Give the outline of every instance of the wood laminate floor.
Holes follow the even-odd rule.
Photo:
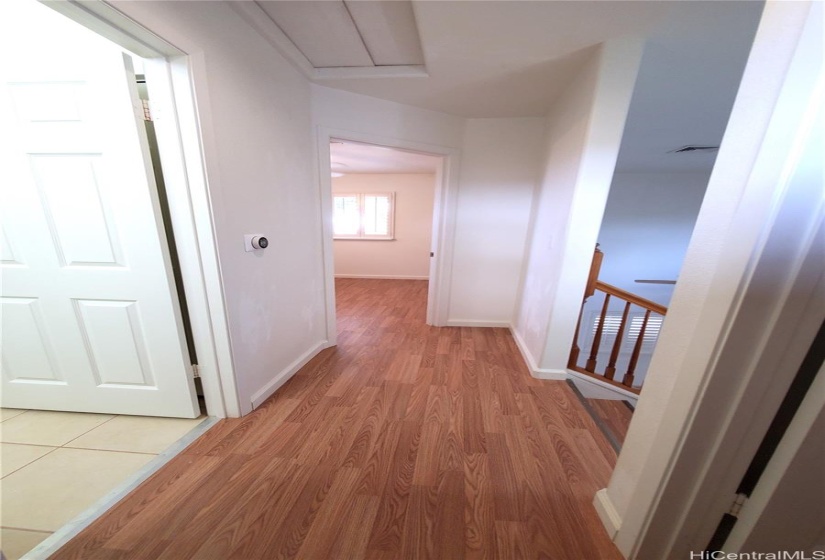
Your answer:
[[[426,281],[340,279],[336,282],[339,332],[338,347],[324,350],[256,411],[245,417],[221,422],[51,557],[58,560],[193,559],[383,559],[544,558],[556,560],[609,560],[622,558],[601,526],[591,503],[594,493],[606,485],[615,459],[615,453],[565,382],[539,381],[530,376],[507,329],[430,327],[425,325]]]
[[[621,446],[624,442],[629,426],[634,411],[627,405],[625,401],[617,400],[595,399],[588,399],[588,403],[599,417],[606,427],[613,435]]]

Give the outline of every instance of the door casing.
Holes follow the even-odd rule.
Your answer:
[[[317,128],[318,158],[323,244],[323,261],[325,284],[327,339],[330,346],[335,344],[337,334],[336,327],[332,221],[332,192],[330,152],[330,141],[339,140],[399,149],[439,157],[442,162],[437,171],[434,203],[431,247],[435,248],[430,267],[426,323],[430,325],[445,326],[448,319],[458,183],[459,149],[407,141],[400,139],[359,132],[322,127]]]

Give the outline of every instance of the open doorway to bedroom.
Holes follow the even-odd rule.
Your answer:
[[[376,145],[333,139],[330,143],[333,255],[336,298],[339,305],[347,305],[360,294],[386,292],[388,300],[399,290],[422,302],[414,307],[415,319],[424,324],[427,320],[427,303],[434,251],[433,246],[434,216],[439,173],[442,165],[442,157]],[[346,326],[341,324],[339,334],[345,334]],[[393,314],[387,309],[388,318]]]

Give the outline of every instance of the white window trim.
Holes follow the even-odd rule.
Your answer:
[[[395,216],[395,192],[362,192],[358,193],[348,192],[337,192],[332,194],[333,204],[337,197],[356,197],[358,201],[359,213],[359,230],[357,234],[335,234],[333,225],[333,240],[339,240],[378,241],[390,241],[395,240],[394,234]],[[366,196],[387,196],[389,200],[388,235],[372,235],[364,233],[364,212],[365,204],[364,200]]]

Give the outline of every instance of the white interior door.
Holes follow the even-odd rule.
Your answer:
[[[24,11],[0,24],[0,34],[4,35],[0,66],[0,222],[2,226],[2,294],[1,302],[2,406],[9,407],[195,418],[199,413],[176,297],[143,123],[130,60],[116,46],[46,8],[36,5],[38,29],[31,29]]]

